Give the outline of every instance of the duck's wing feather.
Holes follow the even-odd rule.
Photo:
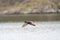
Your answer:
[[[36,25],[32,23],[32,24],[29,25],[37,26]]]
[[[30,25],[36,26],[33,21],[30,21],[31,24]]]

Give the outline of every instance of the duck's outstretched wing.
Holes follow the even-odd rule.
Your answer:
[[[29,25],[37,26],[36,25],[32,23],[32,24]]]
[[[24,27],[28,24],[26,23],[21,26]]]
[[[36,26],[33,21],[30,21],[30,25]]]

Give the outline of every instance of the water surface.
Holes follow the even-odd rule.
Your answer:
[[[0,40],[60,40],[60,21],[52,21],[48,22],[35,22],[36,26],[28,25],[24,28],[22,28],[22,25],[25,23],[23,22],[1,22],[0,25]]]

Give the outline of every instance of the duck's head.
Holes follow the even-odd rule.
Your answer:
[[[27,20],[25,20],[25,23],[27,23]]]

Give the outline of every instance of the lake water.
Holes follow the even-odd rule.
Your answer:
[[[22,28],[22,25],[25,23],[23,22],[1,22],[0,25],[0,40],[60,40],[60,21],[53,21],[49,22],[35,22],[36,26],[28,25],[24,28]]]

